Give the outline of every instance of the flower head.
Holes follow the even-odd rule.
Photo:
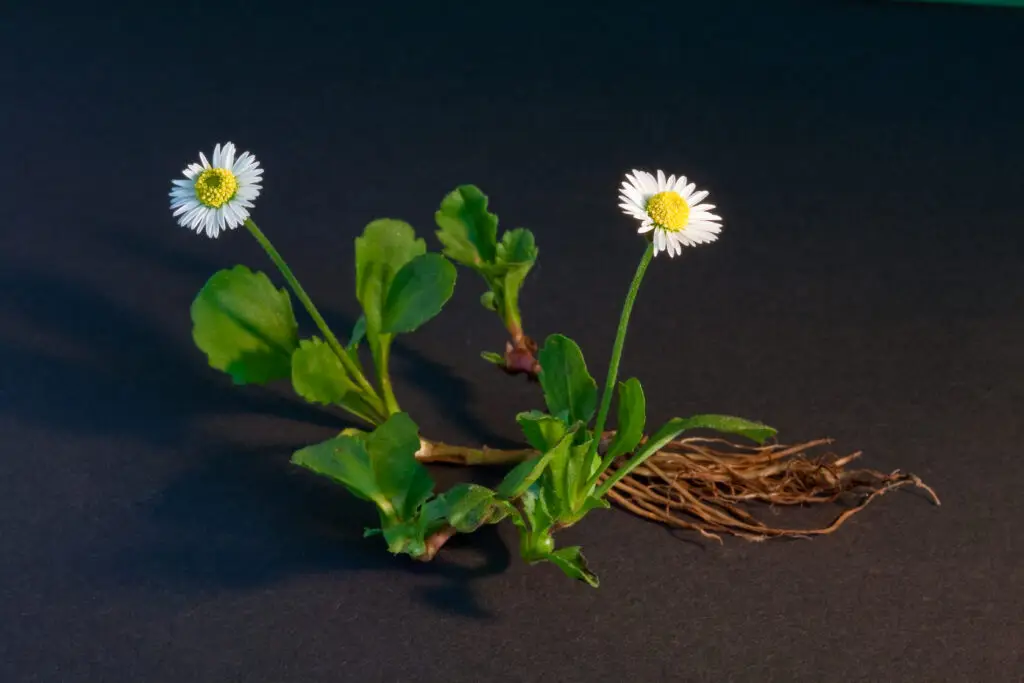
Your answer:
[[[695,183],[687,183],[686,177],[672,175],[667,178],[660,169],[655,176],[647,172],[634,170],[628,174],[620,189],[620,206],[626,214],[642,221],[638,232],[642,234],[653,231],[654,254],[664,251],[671,257],[681,253],[682,247],[715,241],[721,229],[721,218],[710,212],[716,205],[700,203],[708,196],[707,190],[695,191]]]
[[[235,159],[236,148],[232,142],[215,145],[211,161],[200,151],[200,163],[192,163],[183,172],[185,179],[175,179],[170,193],[172,214],[178,217],[179,224],[197,232],[205,232],[210,238],[216,238],[221,231],[233,229],[242,224],[249,216],[249,211],[262,189],[260,184],[263,171],[253,155],[247,151]]]

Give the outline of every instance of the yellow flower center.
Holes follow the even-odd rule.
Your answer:
[[[212,208],[217,208],[228,202],[235,194],[238,188],[237,180],[229,170],[222,168],[210,168],[203,171],[197,179],[194,186],[197,199],[203,204]]]
[[[650,217],[657,225],[673,232],[681,230],[687,223],[690,211],[689,204],[675,191],[664,191],[654,195],[647,201],[646,211]]]

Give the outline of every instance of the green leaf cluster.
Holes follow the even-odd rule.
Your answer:
[[[498,241],[498,216],[488,210],[488,197],[475,185],[460,185],[445,197],[435,215],[435,221],[438,227],[436,234],[444,248],[443,253],[452,260],[472,269],[482,276],[488,288],[481,298],[481,305],[498,314],[514,337],[522,333],[519,294],[526,277],[536,262],[538,251],[532,232],[522,227],[504,232]]]
[[[548,412],[531,411],[518,414],[517,419],[526,440],[542,455],[511,470],[498,492],[519,499],[512,517],[520,531],[520,549],[524,559],[530,562],[550,561],[568,575],[596,586],[598,581],[578,547],[555,549],[552,537],[554,531],[577,523],[591,510],[610,507],[605,495],[615,483],[680,434],[690,429],[708,429],[740,435],[761,443],[776,433],[771,427],[740,418],[722,415],[704,415],[672,419],[645,440],[646,400],[640,381],[633,377],[617,385],[617,429],[610,439],[592,432],[590,428],[598,401],[597,383],[589,373],[581,350],[573,340],[563,335],[556,334],[548,337],[538,355],[542,369],[539,378]],[[626,461],[609,472],[615,461],[626,456]],[[604,482],[598,485],[606,471]]]

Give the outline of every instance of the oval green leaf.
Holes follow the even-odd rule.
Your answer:
[[[275,288],[267,275],[239,265],[231,269],[218,271],[207,282],[195,298],[190,308],[194,342],[207,355],[210,366],[230,374],[235,384],[262,384],[289,377],[291,373],[291,355],[298,346],[297,324],[287,290]]]
[[[292,357],[292,383],[297,393],[309,402],[328,405],[341,403],[346,394],[357,389],[346,373],[336,354],[328,345],[318,338],[314,337],[310,340],[302,340]]]
[[[598,394],[596,382],[589,373],[580,348],[572,339],[560,334],[553,334],[547,338],[543,347],[538,354],[538,360],[541,366],[539,378],[549,412],[553,415],[564,419],[568,425],[579,421],[588,424],[596,410]]]
[[[419,255],[407,263],[396,273],[387,293],[382,316],[382,332],[387,333],[407,333],[413,331],[438,314],[452,295],[456,278],[456,269],[444,256],[434,253]]]

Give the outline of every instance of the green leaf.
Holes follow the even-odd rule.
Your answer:
[[[707,429],[720,432],[739,435],[761,444],[776,434],[777,430],[765,424],[734,416],[711,414],[703,414],[684,418],[677,418],[665,426],[663,430],[670,429],[669,424],[674,425],[670,428],[682,427],[676,434],[686,431],[697,429]]]
[[[528,270],[536,261],[538,254],[534,235],[530,230],[523,228],[518,228],[504,233],[501,242],[497,245],[496,254],[496,262],[512,267],[524,267]]]
[[[593,461],[597,458],[588,461],[587,454],[592,442],[588,430],[580,429],[576,433],[566,461],[564,480],[564,484],[568,505],[568,512],[574,515],[580,510],[590,492],[588,481],[594,469]],[[585,436],[582,440],[578,437]]]
[[[539,533],[549,530],[553,525],[555,516],[548,506],[539,486],[535,483],[526,490],[520,498],[524,517],[529,527],[528,531]]]
[[[569,424],[581,421],[588,424],[595,412],[598,397],[597,384],[588,372],[580,347],[571,339],[561,334],[553,334],[548,337],[543,347],[538,354],[538,360],[541,366],[539,377],[549,412],[553,415],[562,418]]]
[[[486,351],[481,353],[481,358],[491,363],[504,367],[506,364],[505,358],[500,354],[493,352]]]
[[[350,436],[338,436],[324,442],[306,447],[294,453],[291,459],[292,463],[339,482],[358,498],[375,502],[388,514],[393,509],[385,494],[378,485],[376,476],[370,460],[370,456],[361,438]]]
[[[568,430],[568,426],[562,420],[536,410],[520,413],[515,417],[523,432],[525,437],[530,446],[542,453],[548,451],[561,441]]]
[[[642,439],[646,422],[645,397],[642,387],[638,379],[631,378],[618,385],[618,420],[615,435],[610,443],[605,457],[609,462],[620,456],[633,450]]]
[[[207,355],[210,366],[229,374],[236,384],[265,384],[271,381],[288,378],[291,373],[291,355],[298,346],[297,324],[287,290],[275,288],[267,275],[239,265],[231,269],[218,271],[205,284],[194,300],[190,308],[194,342]]]
[[[446,506],[446,518],[448,523],[460,533],[471,533],[485,524],[496,523],[506,515],[506,511],[498,505],[495,496],[495,492],[485,487],[466,483],[462,483],[454,486],[442,495]]]
[[[341,403],[347,393],[358,390],[354,383],[350,380],[336,354],[327,344],[315,336],[310,340],[301,340],[291,359],[292,371],[292,383],[297,393],[309,402],[328,405]]]
[[[496,504],[503,515],[508,517],[519,530],[524,532],[528,531],[526,521],[520,511],[511,503],[505,500],[497,499]]]
[[[363,309],[366,321],[366,333],[371,339],[381,332],[386,298],[392,282],[399,270],[413,259],[426,253],[426,245],[424,240],[416,238],[414,229],[406,222],[390,219],[378,219],[367,225],[362,236],[355,239],[356,267],[356,295]]]
[[[488,199],[478,188],[472,185],[461,185],[445,197],[435,215],[435,221],[439,229],[437,236],[444,246],[445,255],[458,262],[468,266],[478,266],[495,261],[498,217],[487,211]]]
[[[393,506],[400,519],[412,519],[420,507],[432,494],[434,483],[427,468],[414,457],[421,445],[417,426],[407,414],[403,412],[393,414],[365,438],[366,449],[369,453],[376,481]]]
[[[497,490],[497,495],[503,499],[510,500],[520,496],[543,474],[546,467],[554,455],[554,450],[524,461],[515,466],[503,479]]]
[[[486,309],[494,312],[498,312],[498,305],[495,292],[491,291],[488,291],[481,295],[480,300],[481,305]]]
[[[347,349],[351,354],[357,350],[366,333],[366,320],[365,315],[360,315],[353,327],[348,344]]]
[[[572,464],[573,449],[571,448],[575,430],[566,433],[558,443],[547,453],[550,457],[546,470],[540,480],[541,487],[549,511],[556,520],[571,513],[574,505],[574,492],[576,468]]]
[[[390,521],[383,524],[382,533],[390,552],[394,554],[407,554],[414,557],[422,555],[426,552],[426,532],[420,520],[411,521]]]
[[[386,295],[382,318],[382,331],[386,333],[407,333],[413,331],[438,314],[452,295],[456,278],[456,271],[451,262],[439,254],[429,253],[418,256],[407,263],[395,274]]]
[[[514,302],[518,302],[518,292],[525,278],[535,263],[538,253],[532,232],[523,227],[504,233],[501,243],[497,245],[496,261],[502,268],[502,287],[505,297]]]
[[[557,565],[567,576],[584,582],[595,588],[599,587],[599,579],[589,568],[579,546],[572,546],[559,549],[550,553],[546,559]]]

